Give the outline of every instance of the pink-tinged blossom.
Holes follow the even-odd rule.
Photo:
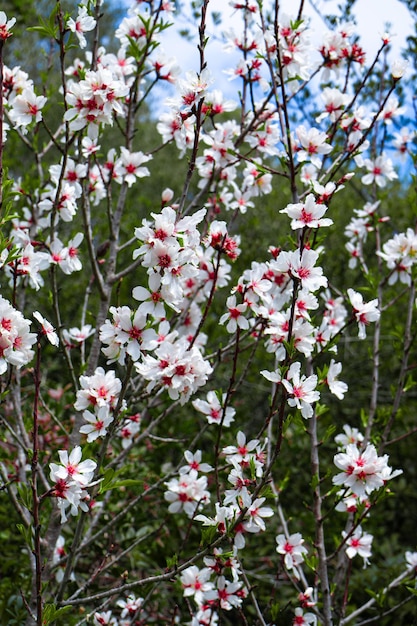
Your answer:
[[[383,245],[382,250],[376,253],[387,262],[387,269],[391,270],[388,280],[388,284],[394,284],[399,280],[402,284],[411,285],[412,275],[412,267],[417,263],[417,236],[412,228],[408,228],[406,232],[397,234]]]
[[[352,306],[354,315],[358,324],[358,337],[361,339],[365,339],[366,335],[366,327],[369,323],[378,321],[380,317],[380,312],[378,308],[378,300],[376,299],[372,300],[367,303],[363,302],[363,298],[361,294],[352,289],[348,289],[347,293]]]
[[[266,530],[266,526],[263,518],[273,517],[274,513],[273,508],[266,506],[262,506],[266,499],[264,498],[256,498],[249,507],[245,515],[244,527],[247,532],[257,533]]]
[[[68,348],[74,348],[78,344],[83,344],[87,338],[95,334],[95,329],[89,324],[85,324],[81,328],[73,327],[68,330],[64,329],[62,332],[64,342]]]
[[[309,311],[318,309],[319,305],[318,299],[311,293],[305,289],[300,289],[297,294],[297,298],[295,306],[295,311],[296,317],[306,319],[304,320],[310,321],[310,316]]]
[[[206,473],[212,471],[214,468],[207,463],[201,463],[202,455],[201,450],[198,450],[194,453],[188,450],[184,452],[184,457],[188,465],[180,467],[179,471],[180,475],[184,474],[189,473],[190,470],[195,470],[198,472]]]
[[[370,509],[371,504],[367,495],[358,496],[349,490],[346,493],[346,489],[343,489],[337,492],[337,497],[340,499],[336,505],[335,510],[339,512],[348,513],[356,513],[360,507],[367,509]]]
[[[212,606],[208,606],[204,605],[192,616],[192,621],[190,622],[190,626],[217,626],[219,617],[217,613],[214,610]]]
[[[403,115],[407,109],[404,107],[400,107],[398,99],[396,95],[391,95],[385,105],[378,117],[378,119],[382,119],[386,124],[392,124],[393,118]]]
[[[210,499],[210,495],[207,489],[207,476],[198,477],[197,471],[192,469],[186,474],[180,475],[178,479],[174,478],[165,483],[167,490],[164,494],[164,498],[170,503],[168,509],[169,513],[177,513],[184,512],[189,518],[193,517],[196,511],[202,508],[204,504],[208,503]]]
[[[138,178],[142,178],[151,175],[147,167],[143,167],[143,164],[151,160],[153,156],[144,154],[141,152],[131,152],[124,147],[120,147],[121,155],[120,159],[116,162],[115,167],[124,181],[131,187],[136,182]]]
[[[129,87],[122,81],[115,78],[110,70],[100,67],[96,71],[87,70],[83,79],[79,82],[69,81],[67,88],[66,97],[68,107],[63,120],[69,122],[71,131],[77,131],[87,127],[90,140],[97,140],[100,125],[113,124],[114,113],[123,117],[125,113],[122,102],[129,92]]]
[[[224,314],[220,318],[219,323],[224,324],[227,320],[226,330],[230,333],[236,333],[238,326],[240,329],[247,330],[249,327],[249,322],[247,318],[243,315],[247,309],[247,304],[245,303],[237,304],[236,296],[232,295],[233,296],[229,296],[226,302],[226,307],[228,308],[228,312]]]
[[[235,556],[231,556],[230,552],[223,553],[222,548],[213,548],[213,556],[208,556],[203,559],[206,566],[210,568],[212,572],[218,575],[226,569],[230,569],[234,582],[237,582],[241,573],[240,565],[238,560]]]
[[[343,399],[345,394],[348,390],[347,384],[337,379],[342,370],[342,363],[337,363],[332,359],[331,359],[329,367],[326,378],[326,381],[329,387],[330,392],[335,395],[339,399]]]
[[[93,626],[117,626],[117,619],[112,616],[112,611],[106,611],[104,612],[95,612],[93,616]]]
[[[88,504],[89,495],[86,489],[87,485],[83,487],[78,483],[72,480],[67,480],[59,478],[56,481],[52,491],[52,495],[57,498],[57,505],[61,515],[61,523],[65,523],[67,520],[67,512],[73,516],[77,516],[79,508],[86,513],[89,509]]]
[[[136,598],[135,594],[131,593],[126,597],[126,600],[118,600],[116,603],[117,606],[122,609],[121,618],[123,619],[135,616],[143,603],[143,597]]]
[[[326,141],[327,137],[326,133],[322,132],[315,128],[307,129],[302,125],[296,128],[296,134],[300,145],[297,149],[297,157],[299,162],[309,161],[318,168],[321,168],[321,160],[320,155],[326,155],[331,152],[332,148]]]
[[[341,532],[344,539],[346,538],[345,544],[346,544],[345,552],[349,559],[353,559],[357,555],[361,556],[364,560],[364,567],[369,564],[369,558],[372,553],[371,547],[373,539],[373,535],[363,532],[361,526],[358,526],[353,533],[349,537],[345,530]]]
[[[291,219],[291,228],[294,230],[301,228],[316,228],[328,226],[334,223],[331,219],[322,217],[326,212],[328,207],[324,204],[316,204],[314,194],[309,194],[304,203],[290,204],[280,212],[288,215]]]
[[[251,191],[253,197],[257,197],[271,193],[272,189],[271,180],[272,182],[272,175],[264,172],[261,164],[258,165],[256,161],[252,164],[248,164],[243,173],[244,180],[243,181],[243,186]]]
[[[213,584],[209,580],[212,571],[206,567],[199,569],[197,566],[193,565],[183,570],[183,571],[180,577],[180,581],[184,591],[183,592],[184,597],[188,597],[193,596],[197,605],[201,606],[206,598],[206,592],[214,588]]]
[[[235,507],[241,506],[250,507],[252,503],[252,497],[248,487],[251,488],[254,486],[254,481],[249,478],[245,478],[243,474],[243,468],[240,466],[236,466],[231,469],[227,480],[233,485],[233,489],[226,489],[225,491],[223,503],[225,506],[230,504]]]
[[[120,307],[110,307],[109,311],[114,321],[107,320],[100,328],[100,341],[106,346],[101,350],[108,358],[107,364],[116,361],[121,364],[125,363],[126,355],[129,355],[133,361],[137,361],[140,357],[143,350],[153,350],[157,345],[157,336],[155,331],[151,328],[147,328],[146,316],[138,310],[134,312],[127,306]]]
[[[68,158],[65,163],[65,168],[63,173],[62,171],[63,167],[62,163],[53,165],[50,166],[49,171],[52,182],[57,186],[59,185],[61,179],[74,186],[76,190],[76,198],[80,197],[82,192],[81,181],[87,177],[87,164],[75,163],[72,159]]]
[[[321,96],[324,102],[324,111],[315,120],[320,123],[324,119],[329,118],[330,122],[334,123],[341,117],[343,110],[350,100],[350,96],[341,92],[339,89],[326,87],[322,92]]]
[[[0,11],[0,40],[4,40],[3,41],[12,36],[11,28],[13,27],[16,21],[14,17],[8,20],[6,15],[4,11]]]
[[[19,251],[17,258],[12,265],[6,267],[6,272],[17,278],[17,282],[27,277],[31,287],[38,291],[43,286],[44,282],[41,271],[48,268],[50,264],[50,255],[45,252],[39,252],[25,236],[23,244]]]
[[[384,155],[381,155],[374,160],[368,159],[364,159],[364,164],[368,171],[368,174],[364,175],[361,180],[364,185],[370,185],[375,182],[378,187],[385,187],[387,180],[393,180],[399,178],[393,167],[392,160]]]
[[[298,250],[291,252],[282,251],[275,260],[270,263],[272,269],[287,273],[291,276],[299,280],[302,288],[312,292],[316,291],[321,287],[327,287],[327,279],[323,274],[323,268],[314,266],[320,254],[315,250],[304,248],[300,257],[300,251]]]
[[[87,435],[87,442],[90,443],[100,437],[104,437],[107,433],[107,427],[112,423],[114,418],[110,415],[108,406],[103,406],[96,409],[94,413],[88,410],[83,411],[83,419],[88,423],[80,427],[80,433]]]
[[[80,5],[78,9],[78,14],[76,20],[69,18],[66,25],[69,30],[75,33],[78,39],[80,48],[86,48],[87,42],[84,33],[91,31],[95,28],[96,21],[93,17],[89,15],[86,6]]]
[[[277,545],[276,550],[279,554],[284,555],[284,563],[287,570],[293,571],[294,576],[298,579],[300,578],[298,567],[304,560],[304,556],[308,551],[304,545],[304,540],[300,533],[295,533],[288,536],[281,534],[276,537]]]
[[[156,319],[160,319],[165,318],[166,315],[163,298],[161,291],[161,278],[160,274],[156,272],[153,272],[149,274],[148,282],[149,290],[141,286],[136,286],[132,292],[132,296],[141,303],[138,308],[138,312],[145,316],[149,315]]]
[[[23,127],[23,133],[26,133],[26,127],[34,121],[39,123],[42,119],[42,110],[48,99],[44,96],[36,96],[35,92],[30,88],[26,87],[22,93],[16,96],[12,103],[12,106],[9,112],[9,117],[16,127]]]
[[[295,613],[293,621],[293,626],[307,626],[311,624],[315,625],[317,623],[317,619],[316,615],[310,612],[304,612],[302,608],[297,607],[294,612]]]
[[[179,399],[183,405],[197,389],[205,384],[212,371],[212,367],[204,358],[201,351],[195,344],[190,348],[189,343],[186,337],[181,337],[176,340],[172,338],[162,341],[154,352],[155,356],[147,355],[143,356],[142,362],[136,362],[135,366],[139,374],[149,381],[146,391],[150,391],[159,385],[166,389],[170,398],[174,400]]]
[[[118,431],[120,437],[122,442],[122,448],[125,449],[133,443],[135,436],[140,432],[140,427],[141,415],[138,413],[133,415],[129,416],[123,420]]]
[[[74,238],[69,241],[66,247],[56,236],[49,246],[50,254],[50,262],[59,266],[65,274],[69,275],[77,271],[81,271],[82,267],[82,263],[79,257],[79,247],[82,242],[84,237],[83,233],[77,233]]]
[[[411,145],[415,138],[417,133],[413,130],[411,130],[407,127],[402,127],[399,132],[394,133],[394,139],[393,144],[397,150],[397,153],[403,161],[406,157],[410,153],[411,149]]]
[[[36,334],[29,332],[31,322],[25,319],[21,313],[12,307],[12,305],[0,295],[0,375],[4,374],[7,370],[8,363],[18,368],[20,368],[30,362],[34,355],[34,352],[31,347],[36,341]]]
[[[234,420],[234,416],[236,412],[233,407],[227,406],[224,410],[223,405],[226,398],[226,394],[223,394],[220,401],[218,394],[214,391],[209,391],[206,396],[206,400],[197,399],[192,401],[194,408],[205,415],[209,424],[222,424],[223,427],[229,427]]]
[[[42,334],[45,335],[48,340],[53,346],[57,347],[59,344],[59,339],[57,334],[54,328],[51,323],[47,320],[37,311],[33,312],[33,317],[38,321],[41,326],[42,330]]]
[[[219,576],[217,580],[217,588],[209,591],[205,594],[207,601],[220,605],[218,606],[224,610],[232,610],[233,607],[240,607],[242,603],[243,598],[245,595],[241,582],[230,582],[226,580],[224,576]]]
[[[93,407],[108,406],[115,409],[122,385],[120,379],[116,377],[114,371],[105,372],[102,367],[97,367],[93,375],[89,376],[84,375],[80,376],[80,383],[81,389],[77,391],[77,398],[73,408],[79,411]]]
[[[316,606],[317,602],[315,600],[315,595],[313,587],[307,587],[304,591],[299,593],[298,598],[298,600],[303,608],[310,608]]]
[[[94,475],[97,463],[89,459],[81,461],[82,455],[80,446],[76,446],[69,455],[65,449],[58,452],[60,459],[60,464],[50,463],[50,480],[55,483],[52,491],[52,495],[57,498],[57,504],[61,514],[61,523],[64,523],[67,519],[66,513],[68,508],[71,515],[76,516],[80,507],[84,512],[88,511],[88,503],[89,495],[86,489],[89,485]]]
[[[290,407],[294,407],[300,410],[303,417],[308,418],[312,417],[313,413],[313,409],[312,404],[316,402],[320,399],[320,393],[316,391],[317,381],[317,375],[312,375],[308,377],[300,375],[301,363],[295,361],[291,366],[287,374],[287,378],[281,381],[289,396],[287,400]]]
[[[358,429],[345,424],[343,427],[344,434],[340,434],[335,437],[335,442],[337,443],[338,447],[345,448],[350,444],[355,444],[359,449],[364,439],[363,435]]]
[[[177,89],[179,93],[178,98],[167,98],[166,104],[175,108],[179,107],[181,109],[181,113],[191,112],[201,99],[204,97],[208,87],[214,81],[210,71],[205,69],[200,73],[192,71],[187,71],[185,75],[185,79],[178,79],[176,85]]]
[[[249,467],[251,462],[254,462],[257,468],[259,465],[260,475],[262,475],[262,468],[264,461],[264,459],[261,453],[260,441],[257,439],[253,439],[247,442],[245,433],[240,430],[237,434],[237,445],[231,445],[224,447],[222,451],[226,456],[227,462],[244,469]]]
[[[131,40],[133,40],[138,49],[143,48],[146,43],[148,34],[145,23],[141,20],[139,15],[135,14],[132,16],[124,18],[115,32],[115,36],[119,39],[121,46],[125,49],[129,47]]]
[[[50,476],[52,481],[58,481],[56,479],[71,480],[84,487],[90,483],[93,477],[97,464],[96,462],[89,459],[81,461],[82,455],[81,447],[76,445],[69,455],[66,450],[60,450],[58,453],[60,460],[60,465],[54,463],[50,463]]]
[[[352,492],[358,496],[369,494],[383,486],[387,481],[401,473],[400,470],[393,472],[388,465],[388,454],[379,458],[374,444],[368,444],[365,449],[360,449],[354,444],[347,444],[345,452],[336,453],[334,459],[334,463],[342,472],[333,477],[333,484],[340,485],[350,488]]]

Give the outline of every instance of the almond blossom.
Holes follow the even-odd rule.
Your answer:
[[[46,336],[48,340],[53,346],[57,347],[59,344],[59,339],[57,334],[54,328],[51,323],[42,316],[38,311],[34,311],[33,316],[39,323],[42,328],[42,334]]]
[[[194,600],[198,605],[202,605],[206,597],[207,592],[213,589],[213,583],[209,581],[211,574],[211,570],[207,567],[200,569],[194,564],[183,571],[180,577],[180,581],[183,588],[183,596],[188,597],[193,596]]]
[[[9,111],[9,117],[16,127],[23,127],[23,133],[27,132],[26,127],[34,121],[37,123],[42,120],[42,110],[48,99],[44,96],[36,96],[35,92],[31,88],[27,87],[13,100],[11,109]]]
[[[109,414],[109,406],[103,406],[96,409],[94,413],[88,410],[83,411],[83,418],[88,424],[81,426],[80,433],[87,435],[87,442],[90,443],[100,437],[104,437],[107,433],[107,428],[113,421],[113,416]]]
[[[164,494],[164,498],[170,503],[168,509],[169,513],[176,513],[185,512],[188,517],[192,518],[197,510],[201,509],[203,505],[209,502],[210,498],[210,494],[207,490],[207,477],[203,476],[199,477],[197,470],[191,469],[188,473],[180,475],[178,479],[174,478],[165,483],[167,490]]]
[[[373,444],[368,444],[365,449],[360,449],[354,444],[348,444],[344,452],[337,453],[334,458],[334,463],[342,472],[333,477],[333,483],[337,485],[343,485],[351,489],[352,492],[358,496],[369,494],[383,486],[387,480],[398,475],[399,471],[392,472],[388,464],[388,455],[379,457],[376,449]]]
[[[348,390],[347,384],[341,381],[337,380],[337,376],[341,373],[342,369],[342,363],[337,363],[332,359],[331,359],[329,367],[326,378],[326,381],[329,387],[330,392],[334,394],[338,399],[343,399],[345,394]]]
[[[217,584],[216,588],[206,592],[206,598],[209,602],[213,602],[219,605],[220,608],[224,610],[231,610],[232,608],[241,606],[244,595],[241,582],[228,582],[224,576],[219,576],[217,580]]]
[[[221,402],[218,395],[215,391],[209,391],[206,396],[206,400],[197,399],[192,401],[192,404],[196,410],[206,415],[207,420],[209,424],[222,424],[223,427],[229,427],[234,420],[234,416],[236,412],[233,407],[228,406],[224,409],[222,404],[226,398],[226,394],[222,394]]]
[[[330,145],[326,143],[327,135],[315,128],[311,128],[307,130],[305,126],[302,125],[296,128],[296,134],[301,147],[297,149],[297,157],[299,162],[309,161],[319,169],[321,165],[321,159],[319,155],[326,155],[330,153],[332,149]]]
[[[78,8],[78,15],[76,19],[70,18],[67,21],[67,27],[71,31],[75,33],[78,39],[80,48],[86,48],[87,42],[84,33],[91,31],[95,28],[96,21],[93,17],[88,14],[87,6],[80,5]]]
[[[279,554],[284,555],[284,563],[287,570],[293,571],[294,575],[298,580],[300,576],[298,571],[298,567],[304,560],[304,556],[308,551],[304,545],[304,540],[299,532],[287,536],[284,534],[279,534],[276,538],[277,545],[276,550]]]
[[[362,295],[350,288],[347,291],[348,296],[353,308],[354,315],[358,323],[358,337],[361,339],[365,339],[366,335],[366,327],[369,323],[378,321],[380,317],[380,311],[378,307],[378,300],[376,299],[372,300],[364,304]]]
[[[0,11],[0,39],[5,40],[12,36],[11,28],[13,27],[16,21],[14,17],[8,20],[6,15],[4,11]]]
[[[226,304],[228,312],[222,315],[219,320],[219,324],[223,324],[227,321],[226,329],[230,333],[235,333],[238,328],[245,330],[249,328],[249,322],[247,318],[242,314],[246,312],[247,306],[246,302],[237,305],[236,296],[233,295],[228,297]]]
[[[36,340],[36,334],[29,332],[31,322],[25,319],[20,311],[17,311],[7,300],[0,296],[0,375],[5,373],[9,364],[20,368],[30,362],[34,355],[32,347]]]
[[[151,160],[153,156],[144,154],[141,152],[131,152],[122,146],[120,149],[121,151],[121,156],[116,163],[115,167],[118,171],[121,177],[128,185],[129,188],[136,182],[137,178],[141,178],[151,175],[147,167],[143,167],[143,164]]]
[[[333,220],[323,217],[327,210],[327,206],[323,204],[316,204],[315,199],[313,194],[309,194],[304,203],[290,204],[284,209],[279,212],[284,213],[292,218],[291,227],[294,230],[305,227],[314,228],[329,226],[333,224]]]
[[[101,407],[108,406],[111,408],[115,408],[119,394],[121,390],[122,386],[120,379],[116,377],[114,371],[105,372],[102,367],[97,367],[93,375],[89,376],[84,375],[80,376],[80,384],[81,388],[77,392],[77,398],[73,408],[79,411],[93,407]]]
[[[291,366],[287,373],[287,377],[281,381],[289,396],[287,400],[289,406],[294,407],[300,410],[303,417],[308,418],[312,417],[313,413],[313,409],[312,405],[320,399],[320,393],[316,391],[317,381],[317,375],[312,375],[308,377],[300,375],[301,367],[301,363],[295,361]]]
[[[364,567],[369,563],[369,558],[372,554],[371,547],[373,539],[373,535],[363,532],[361,526],[358,526],[352,534],[348,535],[346,531],[342,531],[343,538],[346,539],[346,546],[345,551],[349,559],[353,558],[357,555],[361,556],[364,560]]]
[[[364,185],[370,185],[375,182],[376,185],[381,188],[386,186],[388,180],[393,180],[398,178],[398,176],[394,170],[392,160],[384,155],[382,155],[373,160],[369,159],[365,159],[364,164],[369,173],[363,176],[361,180]]]

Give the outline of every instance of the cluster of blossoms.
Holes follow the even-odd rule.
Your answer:
[[[173,478],[169,481],[165,483],[167,490],[164,495],[165,499],[170,503],[168,511],[171,513],[179,513],[183,511],[189,518],[193,518],[197,510],[201,508],[210,501],[210,494],[207,490],[207,476],[199,476],[199,472],[207,473],[214,469],[206,463],[201,463],[201,451],[199,450],[194,454],[187,450],[184,454],[187,464],[179,469],[179,478]]]
[[[197,399],[192,401],[194,408],[201,413],[205,415],[209,424],[220,424],[224,427],[229,427],[234,420],[234,416],[236,412],[234,408],[229,406],[223,406],[227,398],[227,394],[223,394],[219,398],[219,394],[214,391],[209,391],[206,396],[206,400]]]
[[[98,612],[100,611],[95,612],[93,616],[93,622],[94,626],[130,626],[134,622],[131,620],[138,618],[139,612],[142,616],[146,614],[142,610],[144,599],[140,597],[136,598],[135,594],[131,593],[125,598],[117,600],[116,605],[120,610],[120,619],[117,619],[113,614],[111,610]]]
[[[412,228],[408,228],[405,233],[399,233],[383,244],[382,251],[378,251],[379,256],[384,259],[390,272],[388,280],[388,284],[395,284],[397,280],[406,285],[411,285],[412,281],[412,267],[416,264],[417,256],[417,237],[416,233]]]
[[[381,187],[396,177],[391,161],[383,154],[367,159],[362,154],[370,147],[363,134],[372,125],[374,114],[356,106],[346,89],[325,87],[313,128],[300,123],[292,133],[282,133],[278,111],[266,100],[256,101],[257,93],[270,87],[263,75],[270,69],[275,86],[289,80],[289,90],[296,94],[300,79],[307,82],[321,63],[325,77],[338,76],[349,63],[364,64],[364,52],[353,40],[353,26],[347,23],[324,37],[315,66],[306,22],[282,14],[274,27],[258,29],[256,19],[262,5],[251,0],[231,5],[245,12],[246,35],[241,38],[229,31],[227,48],[240,49],[245,57],[230,74],[250,89],[252,103],[239,124],[235,120],[220,121],[218,116],[237,107],[217,90],[208,91],[213,79],[207,69],[181,75],[175,60],[161,52],[157,35],[165,29],[164,15],[174,10],[171,2],[161,2],[156,13],[158,22],[152,23],[152,3],[139,0],[115,32],[120,45],[117,55],[100,48],[67,68],[64,123],[51,142],[77,146],[72,159],[67,155],[49,167],[46,183],[33,195],[18,187],[16,197],[27,205],[13,224],[14,260],[5,267],[14,288],[25,282],[37,289],[43,286],[42,271],[57,265],[66,276],[82,269],[79,247],[88,239],[96,283],[105,260],[94,247],[88,210],[106,198],[111,232],[116,219],[109,208],[113,183],[123,186],[123,192],[151,173],[145,165],[153,157],[124,147],[110,149],[102,160],[98,141],[103,128],[125,118],[144,83],[136,79],[139,62],[128,54],[142,57],[147,76],[174,84],[178,94],[166,101],[170,111],[161,115],[157,128],[164,142],[175,142],[181,154],[193,149],[199,195],[208,195],[206,206],[191,214],[192,204],[181,213],[169,189],[162,194],[162,212],[150,214],[136,230],[131,272],[141,266],[147,277],[147,287],[139,283],[131,293],[138,306],[109,306],[108,317],[98,330],[106,363],[122,369],[133,362],[140,395],[166,391],[170,400],[183,405],[206,384],[214,369],[214,357],[204,358],[205,335],[201,332],[216,289],[229,284],[230,265],[239,255],[240,239],[226,222],[216,218],[222,210],[232,216],[229,224],[255,206],[254,200],[272,191],[272,162],[296,162],[294,171],[306,190],[279,213],[287,217],[297,243],[294,250],[271,248],[269,261],[254,263],[240,275],[218,320],[240,349],[239,339],[262,343],[275,362],[274,372],[263,370],[262,375],[280,389],[285,403],[306,419],[312,418],[324,384],[341,400],[348,386],[338,379],[343,366],[332,358],[322,381],[313,370],[313,359],[327,350],[337,351],[333,342],[349,322],[345,302],[350,302],[361,340],[366,337],[366,325],[381,318],[377,299],[366,303],[358,292],[348,288],[346,297],[332,297],[321,262],[325,250],[317,245],[318,233],[333,224],[328,211],[333,197],[350,175],[326,184],[324,176],[336,131],[343,135],[342,155],[355,154],[356,165],[368,169],[361,183]],[[164,483],[169,513],[180,514],[211,528],[220,539],[230,540],[230,552],[214,548],[200,567],[194,564],[178,572],[183,596],[196,604],[191,626],[218,624],[221,611],[239,609],[248,593],[239,556],[249,536],[266,531],[266,520],[275,514],[261,493],[266,480],[266,444],[238,432],[236,445],[223,446],[224,468],[216,467],[216,480],[223,475],[212,517],[200,513],[213,502],[208,476],[215,469],[202,460],[202,450],[184,452],[185,464]],[[86,422],[79,430],[90,443],[110,433],[119,437],[125,459],[140,429],[140,414],[127,416],[121,381],[114,371],[92,366],[93,375],[82,375],[74,406]],[[347,426],[336,442],[343,448],[333,459],[340,472],[332,481],[342,488],[337,510],[353,513],[370,507],[370,496],[400,472],[390,470],[387,454],[380,457],[372,444],[363,445],[363,435]],[[89,510],[89,493],[98,464],[83,458],[78,445],[70,452],[59,450],[60,464],[50,463],[50,477],[63,524],[70,515]],[[32,82],[20,68],[4,69],[3,85],[6,114],[12,128],[22,135],[41,121],[46,98],[35,94]],[[5,300],[0,298],[0,374],[5,373],[9,364],[20,367],[32,360],[35,335],[29,332],[29,322]],[[388,263],[390,285],[398,279],[409,286],[417,248],[416,234],[410,229],[385,243],[379,255]],[[211,391],[191,404],[219,434],[233,423],[236,411],[229,405],[231,392]],[[375,224],[378,203],[367,203],[346,228],[352,268],[358,258],[364,268],[363,243]],[[307,550],[301,533],[290,534],[286,530],[276,536],[276,550],[288,574],[298,583]],[[118,601],[120,621],[108,611],[94,613],[94,624],[126,625],[139,617],[144,600],[133,595]],[[342,534],[348,559],[358,554],[368,563],[373,538],[357,525]],[[89,6],[79,6],[77,19],[66,18],[66,29],[74,33],[83,49],[86,45],[85,34],[97,27]],[[316,624],[316,615],[304,610],[316,606],[315,593],[309,587],[300,596],[293,624]],[[66,351],[80,345],[83,358],[86,339],[95,332],[89,324],[62,331]],[[58,236],[58,228],[66,232],[79,217],[78,206],[84,206],[85,233],[77,232],[64,243]],[[388,125],[402,111],[397,98],[390,97],[378,118]],[[40,314],[34,314],[52,345],[59,345],[55,331]],[[0,11],[0,39],[7,39],[12,22]],[[65,556],[62,537],[56,545],[55,565]],[[417,566],[416,553],[406,556],[409,568]],[[413,135],[402,133],[400,146]],[[119,250],[133,244],[116,242]],[[205,146],[197,154],[197,139]],[[145,4],[146,20],[139,9]],[[304,374],[303,361],[310,361]]]
[[[392,470],[388,463],[388,455],[378,456],[376,448],[373,444],[364,445],[364,436],[356,429],[345,425],[343,434],[338,434],[335,440],[341,450],[335,455],[334,460],[336,467],[343,471],[333,477],[333,484],[340,485],[344,488],[339,492],[340,500],[335,509],[339,511],[354,514],[362,509],[366,512],[370,509],[371,503],[369,499],[370,494],[377,491],[393,478],[401,474],[401,470]],[[359,554],[364,560],[365,567],[369,562],[373,536],[363,531],[360,525],[356,525],[349,531],[343,531],[342,535],[345,545],[345,552],[350,559]]]
[[[110,370],[106,372],[99,366],[92,376],[80,376],[80,384],[81,388],[77,393],[77,397],[74,407],[77,411],[83,411],[82,415],[87,424],[81,426],[80,432],[87,435],[87,441],[90,442],[98,438],[106,435],[108,426],[113,422],[113,411],[117,408],[118,400],[122,385],[120,380],[115,376],[115,372]],[[123,402],[120,409],[126,408]]]
[[[388,455],[379,457],[376,449],[373,444],[367,444],[364,449],[360,448],[356,443],[349,443],[346,447],[345,451],[337,453],[334,458],[334,463],[342,472],[333,477],[333,483],[337,485],[342,485],[357,496],[369,495],[374,491],[385,485],[387,481],[402,473],[401,470],[392,471],[391,467],[388,466]]]
[[[28,127],[33,123],[39,123],[42,119],[42,110],[48,100],[44,95],[37,96],[34,90],[33,82],[26,72],[22,71],[19,67],[11,68],[4,66],[3,71],[3,92],[5,99],[5,109],[11,126],[24,134],[28,132]]]
[[[30,332],[30,326],[31,322],[25,319],[22,314],[11,305],[7,300],[0,296],[0,375],[5,373],[9,364],[20,368],[30,362],[34,354],[32,347],[36,340],[36,334]]]
[[[349,268],[354,269],[359,261],[362,267],[366,268],[363,255],[363,247],[369,233],[374,230],[374,219],[382,219],[377,217],[377,212],[380,202],[378,201],[374,203],[367,202],[362,209],[354,209],[355,217],[353,217],[345,228],[345,235],[348,239],[346,246],[350,256],[349,263]]]
[[[230,610],[234,607],[239,607],[248,592],[239,577],[241,573],[236,553],[245,546],[245,534],[265,531],[266,527],[264,519],[273,516],[273,511],[270,507],[264,506],[265,498],[252,497],[252,493],[256,486],[257,478],[261,478],[265,461],[263,447],[257,439],[247,442],[244,433],[239,432],[237,436],[237,445],[226,446],[223,451],[230,470],[227,478],[233,489],[225,489],[223,503],[215,502],[216,515],[212,518],[197,513],[200,508],[210,502],[210,493],[206,490],[208,478],[197,473],[214,471],[210,465],[201,462],[201,451],[184,453],[187,464],[179,469],[179,478],[174,478],[166,483],[165,499],[170,502],[169,511],[173,513],[184,511],[189,517],[201,522],[205,525],[215,527],[220,535],[230,534],[233,538],[233,551],[226,554],[216,548],[212,556],[203,558],[205,566],[201,569],[194,565],[187,568],[181,575],[180,580],[185,597],[193,597],[198,609],[194,617],[193,624],[206,623],[201,620],[209,618],[213,620],[207,623],[217,623],[217,609]],[[232,577],[232,582],[226,577],[229,570]]]
[[[61,523],[67,522],[67,509],[69,509],[69,513],[74,516],[78,514],[79,509],[85,512],[89,510],[88,502],[90,498],[87,489],[91,484],[97,464],[96,462],[90,459],[81,461],[82,455],[81,446],[76,446],[69,455],[66,450],[59,450],[60,464],[50,463],[50,479],[54,484],[51,493],[57,500],[57,504],[61,514]]]

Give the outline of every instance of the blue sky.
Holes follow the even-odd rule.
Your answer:
[[[355,14],[360,43],[367,53],[367,64],[371,63],[373,57],[381,44],[381,34],[386,31],[387,23],[391,24],[389,32],[393,33],[391,59],[399,58],[407,36],[413,32],[413,22],[405,4],[397,0],[355,0]],[[236,82],[228,79],[222,70],[235,65],[234,59],[241,58],[224,52],[221,32],[233,27],[238,33],[241,29],[241,12],[232,9],[227,0],[210,0],[208,7],[207,31],[210,38],[206,51],[208,67],[216,79],[214,87],[219,89],[228,97],[236,98]],[[188,42],[178,34],[181,28],[187,28],[192,32],[197,33],[197,25],[195,20],[182,18],[173,27],[168,29],[163,36],[162,47],[168,56],[175,56],[184,72],[191,69],[199,70],[199,58],[194,43]],[[341,0],[305,0],[305,15],[310,17],[313,30],[312,43],[319,43],[326,28],[318,13],[338,13],[337,7]],[[299,4],[298,0],[280,0],[280,9],[292,16],[297,12]],[[221,12],[224,17],[221,26],[213,27],[212,12]],[[191,4],[190,0],[183,0],[184,15]],[[165,88],[162,99],[167,95]],[[159,104],[163,103],[158,98]]]

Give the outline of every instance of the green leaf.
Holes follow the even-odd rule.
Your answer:
[[[217,526],[212,525],[212,526],[203,527],[202,529],[201,540],[201,545],[204,547],[211,544],[214,540],[217,534]]]
[[[43,619],[42,624],[48,625],[55,621],[73,609],[71,606],[66,606],[56,609],[55,604],[45,604],[43,611]]]
[[[178,556],[179,555],[175,554],[171,557],[166,557],[167,567],[170,568],[175,568],[178,564]]]
[[[32,492],[30,488],[27,484],[23,483],[22,483],[17,486],[18,497],[24,506],[24,507],[30,511],[32,508],[33,501]]]
[[[135,487],[133,486],[139,487],[143,486],[143,481],[134,479],[124,479],[122,480],[117,480],[113,482],[111,480],[105,485],[101,484],[99,492],[102,493],[109,490],[117,489],[121,487]]]
[[[19,523],[20,524],[16,524],[16,526],[19,531],[22,535],[26,543],[29,547],[31,551],[33,548],[32,531],[30,527],[29,528],[24,525]]]

